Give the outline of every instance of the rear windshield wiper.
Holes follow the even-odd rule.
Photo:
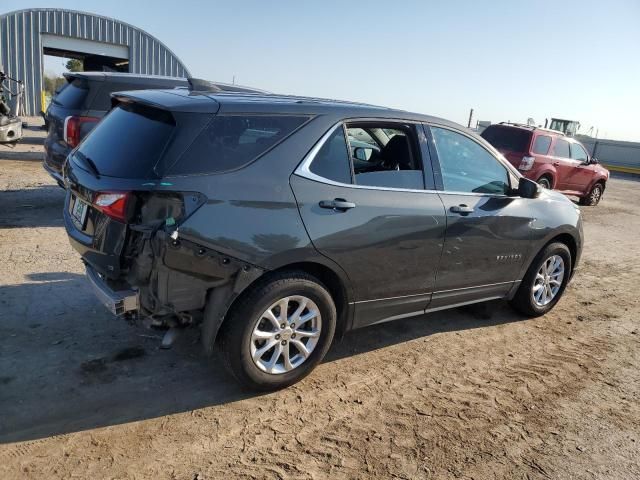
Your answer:
[[[93,160],[82,153],[78,151],[77,153],[76,151],[76,156],[82,159],[84,163],[88,166],[95,177],[99,179],[100,178],[100,174],[98,169],[96,165]]]

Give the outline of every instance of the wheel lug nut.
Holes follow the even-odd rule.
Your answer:
[[[279,340],[280,339],[280,335],[278,334],[275,335],[276,340]]]
[[[295,323],[292,323],[291,326],[292,329],[295,328]]]
[[[287,343],[287,341],[286,340],[282,340],[281,344],[284,345],[288,344]]]
[[[294,332],[291,336],[291,338],[296,338],[296,334]]]
[[[280,325],[280,328],[284,329],[286,326],[284,323]]]

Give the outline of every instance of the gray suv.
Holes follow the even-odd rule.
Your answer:
[[[199,327],[205,353],[219,347],[232,374],[250,388],[267,390],[285,387],[303,378],[323,359],[335,335],[360,327],[493,299],[505,299],[526,316],[544,315],[559,301],[578,263],[583,241],[580,209],[560,193],[542,189],[525,178],[488,143],[459,125],[434,117],[354,103],[288,96],[157,90],[119,93],[114,98],[115,107],[70,156],[63,169],[67,192],[63,217],[70,240],[85,262],[89,279],[101,301],[116,315],[147,317],[154,326],[168,328]]]

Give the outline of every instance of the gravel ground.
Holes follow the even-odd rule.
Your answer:
[[[0,408],[0,478],[130,478],[134,479],[305,478],[626,479],[640,478],[640,279],[640,183],[631,179],[612,179],[600,207],[584,207],[586,243],[581,268],[560,303],[550,314],[535,320],[525,319],[500,302],[384,324],[348,334],[311,376],[292,388],[263,396],[242,391],[221,368],[217,358],[202,358],[195,334],[184,335],[172,350],[159,350],[160,333],[114,319],[97,303],[84,278],[80,258],[68,244],[60,216],[64,195],[37,162],[44,132],[31,129],[24,143],[12,150],[0,144]]]

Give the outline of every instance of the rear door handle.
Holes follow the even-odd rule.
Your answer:
[[[450,211],[454,213],[464,214],[468,214],[473,212],[474,210],[473,208],[463,204],[455,206],[455,205],[450,207]]]
[[[341,211],[345,211],[356,207],[356,203],[349,202],[341,198],[337,198],[333,200],[323,200],[318,203],[321,208],[330,209]]]

